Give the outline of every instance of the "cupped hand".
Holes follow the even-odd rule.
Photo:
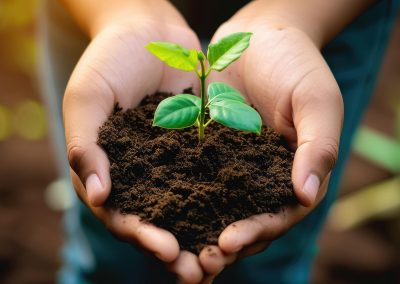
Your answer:
[[[174,70],[166,66],[147,51],[144,46],[151,41],[167,41],[177,43],[187,47],[199,49],[200,45],[196,36],[176,12],[172,11],[173,18],[166,23],[155,17],[136,15],[129,19],[122,19],[104,27],[94,37],[79,61],[70,79],[64,96],[63,109],[68,157],[70,165],[73,184],[79,197],[116,237],[136,244],[143,249],[152,253],[161,260],[168,263],[169,269],[185,282],[198,281],[204,276],[197,256],[188,252],[180,251],[178,242],[170,232],[140,221],[138,216],[121,214],[116,211],[102,207],[111,190],[111,182],[109,170],[110,164],[105,152],[96,143],[99,128],[112,113],[116,102],[124,109],[135,107],[145,95],[158,91],[179,92],[188,87],[198,88],[197,79],[194,74]],[[168,14],[168,9],[173,9],[164,1],[163,15]]]
[[[238,61],[234,63],[223,72],[210,75],[211,81],[220,81],[228,83],[240,90],[261,114],[265,124],[269,125],[284,136],[295,151],[292,175],[294,191],[299,201],[299,205],[289,208],[278,214],[265,214],[254,216],[230,225],[220,235],[218,245],[206,248],[200,253],[200,260],[204,271],[214,276],[238,257],[250,255],[264,250],[270,242],[282,235],[314,209],[325,194],[330,172],[334,166],[338,153],[338,147],[343,118],[343,104],[339,88],[318,47],[307,33],[275,15],[257,17],[257,5],[262,5],[261,1],[254,1],[218,29],[212,41],[234,32],[253,32],[249,47]]]

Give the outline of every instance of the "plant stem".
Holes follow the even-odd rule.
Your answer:
[[[199,126],[198,130],[199,136],[199,140],[200,142],[203,138],[204,140],[204,131],[205,125],[204,127],[205,115],[206,96],[205,93],[205,80],[207,76],[205,69],[204,62],[204,58],[202,58],[201,60],[200,58],[201,70],[201,75],[199,76],[201,83],[201,105],[199,121]]]
[[[210,119],[205,123],[204,127],[206,128],[206,127],[214,120]]]

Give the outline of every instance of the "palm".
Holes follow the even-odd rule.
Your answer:
[[[199,42],[193,33],[189,28],[177,27],[163,27],[167,32],[161,31],[157,23],[143,21],[139,26],[138,23],[125,23],[122,25],[110,27],[104,31],[94,39],[79,63],[78,68],[82,68],[88,77],[95,79],[97,83],[93,86],[94,90],[98,96],[104,96],[104,92],[108,93],[109,103],[109,109],[112,110],[111,102],[117,102],[124,108],[134,107],[145,95],[154,93],[158,90],[179,91],[195,84],[196,80],[193,74],[179,72],[169,68],[165,68],[162,63],[157,60],[143,47],[151,41],[164,40],[174,42],[179,42],[183,45],[198,48]],[[160,34],[166,34],[166,36],[160,36]]]
[[[330,76],[331,82],[327,82],[325,75],[330,73],[318,50],[309,39],[296,30],[277,30],[272,27],[259,26],[254,32],[250,46],[240,61],[232,65],[226,72],[213,74],[212,80],[225,81],[237,87],[247,95],[249,102],[255,105],[266,123],[282,134],[291,142],[295,143],[297,139],[294,123],[295,116],[299,107],[304,104],[307,97],[303,95],[305,86],[312,82],[315,88],[321,88],[321,96],[328,95],[322,91],[332,86],[336,92],[336,84],[334,78]],[[220,32],[215,36],[220,37],[229,32],[225,30]]]

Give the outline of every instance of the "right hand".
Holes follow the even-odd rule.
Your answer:
[[[178,242],[170,232],[140,221],[139,217],[134,215],[122,215],[116,210],[106,209],[103,205],[111,190],[110,165],[106,153],[96,144],[99,128],[112,113],[116,102],[124,109],[135,107],[145,95],[158,91],[179,92],[188,87],[198,88],[198,81],[194,74],[177,71],[167,67],[147,51],[144,46],[151,41],[168,41],[199,50],[200,46],[198,38],[176,11],[169,3],[163,1],[161,8],[164,15],[174,15],[170,20],[155,16],[142,15],[125,18],[104,27],[96,34],[77,65],[69,81],[64,97],[63,110],[68,157],[71,168],[71,174],[74,187],[79,197],[116,237],[135,244],[167,263],[170,270],[176,274],[183,282],[199,282],[204,276],[197,256],[186,251],[180,251]]]

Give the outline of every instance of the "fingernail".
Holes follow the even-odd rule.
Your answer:
[[[98,174],[90,174],[86,181],[86,189],[89,202],[92,204],[95,196],[102,190],[102,185],[98,176],[96,175]]]
[[[310,174],[306,180],[304,184],[302,189],[311,202],[311,204],[313,204],[315,200],[320,186],[320,182],[319,178],[315,175],[314,174]]]

